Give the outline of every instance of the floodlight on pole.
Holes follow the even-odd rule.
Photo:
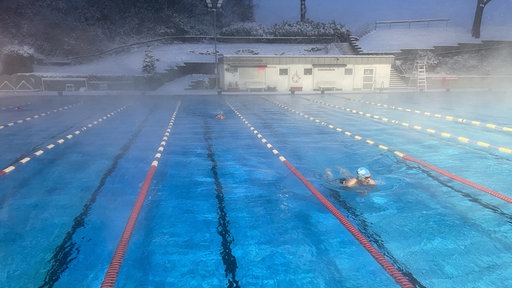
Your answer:
[[[206,0],[209,10],[213,11],[214,21],[213,25],[214,27],[214,48],[215,62],[214,66],[215,80],[215,90],[216,90],[218,94],[220,94],[219,85],[218,61],[217,42],[217,9],[221,9],[220,8],[222,4],[223,0],[218,0],[214,9],[214,6],[211,0]]]

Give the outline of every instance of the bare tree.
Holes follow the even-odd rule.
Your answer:
[[[480,31],[483,13],[485,6],[492,0],[477,0],[477,4],[472,28],[472,36],[475,38],[480,38]]]
[[[301,0],[301,10],[300,21],[302,22],[306,21],[306,0]]]

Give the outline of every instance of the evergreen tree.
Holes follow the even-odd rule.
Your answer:
[[[156,63],[158,60],[153,54],[151,50],[152,49],[148,47],[145,51],[145,56],[142,67],[142,72],[145,74],[153,74],[156,70]]]

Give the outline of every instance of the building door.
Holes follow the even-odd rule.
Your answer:
[[[266,88],[266,76],[265,67],[239,67],[238,70],[240,83],[238,83],[242,89],[246,89],[250,90],[253,89],[257,89],[262,90]]]
[[[266,71],[266,83],[270,90],[273,91],[277,89],[278,89],[279,83],[279,76],[278,69],[276,66],[272,66],[268,65]]]
[[[363,85],[362,89],[365,90],[373,90],[374,88],[374,77],[375,69],[373,68],[364,68],[363,77]]]

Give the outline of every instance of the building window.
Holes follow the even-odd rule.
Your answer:
[[[374,72],[374,69],[370,68],[368,69],[364,69],[364,75],[367,76],[371,76],[369,75],[373,76]]]
[[[236,73],[238,72],[238,68],[236,67],[229,67],[229,66],[225,68],[225,71],[228,73]]]
[[[304,68],[304,75],[312,75],[312,68]]]
[[[353,73],[353,69],[351,68],[346,68],[344,74],[347,75],[352,75]]]
[[[279,69],[279,75],[284,76],[288,75],[288,69]]]

